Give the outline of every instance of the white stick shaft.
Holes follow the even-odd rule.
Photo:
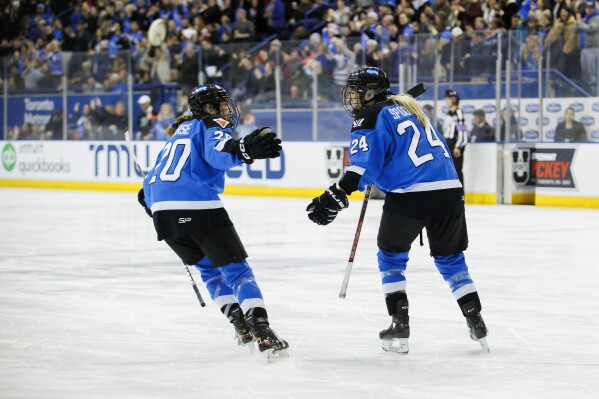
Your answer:
[[[145,178],[146,174],[142,168],[142,166],[137,157],[135,153],[129,131],[128,130],[124,133],[127,144],[127,145],[132,156],[134,161],[142,174],[143,178]]]
[[[339,295],[340,298],[345,298],[352,269],[353,265],[353,261],[349,261],[347,265],[345,274],[344,278]]]
[[[357,227],[355,233],[354,240],[350,254],[343,283],[339,296],[340,298],[344,299],[346,295],[349,279],[351,272],[356,251],[365,215],[366,210],[372,187],[372,185],[368,185],[366,189]]]

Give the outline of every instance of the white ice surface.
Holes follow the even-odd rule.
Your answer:
[[[599,212],[591,210],[557,209],[520,206],[468,206],[467,211],[470,239],[467,261],[483,302],[483,315],[490,330],[490,354],[482,354],[478,344],[469,339],[464,320],[448,287],[436,270],[426,248],[414,244],[407,273],[412,337],[407,357],[381,351],[378,334],[388,323],[376,262],[376,236],[382,202],[370,201],[346,300],[337,298],[352,241],[361,202],[353,202],[330,227],[315,226],[306,217],[307,200],[240,197],[224,197],[225,203],[250,256],[249,260],[264,294],[273,328],[291,344],[289,360],[269,365],[259,356],[235,345],[231,327],[210,300],[206,308],[200,308],[181,263],[164,243],[156,241],[151,222],[136,202],[135,194],[15,189],[0,189],[0,398],[375,398],[599,398]]]

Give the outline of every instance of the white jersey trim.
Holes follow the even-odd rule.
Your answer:
[[[220,200],[214,200],[210,201],[163,201],[154,203],[151,207],[152,212],[168,210],[195,210],[216,209],[224,207]]]
[[[354,172],[360,175],[363,175],[365,171],[365,169],[361,167],[354,165],[346,169],[346,172]]]
[[[237,302],[237,301],[234,295],[225,295],[223,296],[219,296],[214,299],[214,303],[219,307],[219,309],[226,305],[233,304]]]
[[[215,147],[216,150],[222,152],[223,149],[226,143],[230,140],[232,140],[232,138],[228,138],[230,139],[223,140],[218,143]]]
[[[456,300],[458,300],[468,294],[473,293],[477,291],[475,286],[472,282],[461,287],[455,291],[454,290],[453,294]]]
[[[405,291],[406,289],[406,280],[390,283],[384,283],[383,286],[383,290],[384,294],[391,294],[400,291]]]
[[[458,188],[462,187],[462,185],[458,179],[448,180],[421,183],[417,183],[409,187],[404,189],[399,189],[393,190],[390,192],[397,193],[417,192],[428,191],[441,190],[445,189]]]
[[[240,307],[245,315],[249,310],[249,309],[257,307],[265,308],[265,305],[263,299],[259,298],[249,298],[240,303]]]

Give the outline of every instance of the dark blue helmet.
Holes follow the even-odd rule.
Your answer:
[[[216,113],[228,120],[231,124],[233,129],[237,127],[240,117],[240,113],[236,103],[228,94],[226,90],[222,87],[214,84],[206,84],[197,87],[192,91],[188,99],[188,108],[194,117],[202,117],[209,114],[206,110],[206,105],[212,106]]]

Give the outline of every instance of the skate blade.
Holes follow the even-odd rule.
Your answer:
[[[409,351],[408,340],[407,338],[395,338],[390,340],[381,340],[382,344],[382,349],[387,352],[392,352],[402,354],[408,354]]]
[[[272,349],[264,351],[263,354],[264,354],[266,358],[268,363],[273,363],[289,357],[289,355],[286,348],[284,349],[276,350]]]
[[[249,349],[250,353],[254,353],[256,349],[255,341],[251,341],[247,343],[243,344],[243,343],[238,344],[243,347],[247,347]]]
[[[478,341],[478,342],[481,346],[484,352],[490,352],[490,350],[486,340],[486,338],[480,338]]]
[[[244,342],[236,335],[234,338],[238,346],[244,346],[242,347],[249,346],[254,346],[255,340],[255,339],[250,340],[252,341]]]

